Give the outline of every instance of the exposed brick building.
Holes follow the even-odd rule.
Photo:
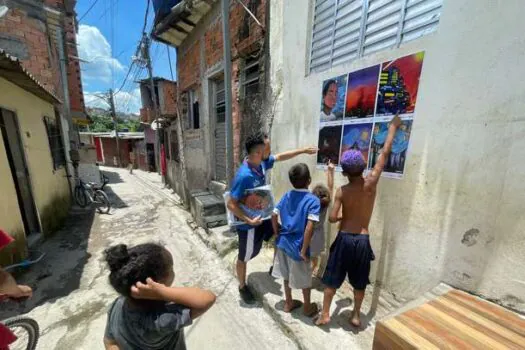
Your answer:
[[[171,9],[171,14],[156,17],[155,38],[177,48],[177,71],[180,109],[182,118],[181,122],[184,148],[184,163],[186,174],[187,190],[197,192],[226,184],[226,150],[223,49],[221,1],[186,1],[182,0]],[[247,0],[243,1],[257,19],[258,24],[238,2],[231,1],[229,19],[232,63],[232,107],[234,162],[236,167],[241,162],[244,155],[242,146],[245,135],[254,131],[264,129],[264,124],[256,113],[252,113],[254,106],[262,104],[267,95],[265,84],[267,33],[265,29],[267,20],[267,0]]]
[[[77,0],[28,0],[18,1],[6,0],[6,6],[10,9],[4,18],[0,18],[0,46],[10,54],[20,59],[24,67],[39,81],[48,89],[58,96],[63,103],[62,112],[67,120],[85,124],[86,118],[76,40],[76,14],[74,10]],[[67,84],[67,92],[63,84],[64,80]],[[75,129],[74,124],[70,123],[71,130]],[[75,133],[71,131],[71,137],[75,139]],[[69,98],[65,101],[66,92]]]

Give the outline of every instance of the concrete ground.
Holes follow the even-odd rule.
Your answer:
[[[287,333],[290,329],[282,325],[263,309],[262,303],[249,308],[239,302],[236,279],[228,269],[229,265],[213,251],[205,245],[187,224],[192,217],[177,205],[178,201],[168,190],[161,190],[157,175],[138,172],[132,176],[125,170],[103,168],[110,179],[108,191],[115,207],[109,215],[98,215],[89,210],[74,209],[62,230],[40,244],[36,249],[47,254],[40,263],[17,275],[18,282],[28,284],[36,290],[32,299],[20,304],[4,304],[0,313],[0,319],[24,313],[38,321],[41,331],[38,349],[101,349],[108,307],[117,295],[107,283],[108,269],[103,259],[103,252],[106,247],[119,243],[132,245],[150,241],[162,242],[172,253],[175,261],[176,284],[184,286],[194,285],[210,289],[218,295],[217,304],[185,331],[189,349],[245,349],[286,349],[305,348],[296,338]]]

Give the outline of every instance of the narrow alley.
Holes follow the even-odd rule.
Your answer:
[[[101,349],[108,307],[117,295],[107,281],[109,272],[103,257],[103,250],[109,246],[120,243],[131,245],[147,242],[160,242],[173,254],[175,265],[175,285],[196,286],[212,290],[219,298],[211,310],[186,329],[187,347],[195,349],[237,349],[242,344],[250,344],[251,349],[297,349],[296,344],[286,336],[260,305],[245,307],[240,305],[236,279],[217,256],[203,244],[186,223],[191,215],[161,193],[124,170],[106,168],[105,174],[111,179],[107,191],[115,208],[110,215],[101,215],[75,208],[64,228],[42,244],[39,249],[49,255],[19,278],[19,282],[31,285],[35,291],[33,298],[20,305],[9,304],[10,310],[0,312],[2,319],[35,307],[26,315],[38,320],[41,331],[38,349]]]

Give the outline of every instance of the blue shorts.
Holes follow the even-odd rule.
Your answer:
[[[337,237],[331,246],[330,253],[327,265],[322,281],[328,287],[337,289],[341,286],[346,276],[348,276],[349,281],[353,288],[357,290],[364,290],[369,283],[369,277],[371,262],[375,257],[371,247],[368,234],[355,234],[339,232]]]
[[[272,238],[273,234],[273,229],[272,225],[271,220],[265,220],[261,225],[253,227],[253,228],[246,230],[237,229],[237,232],[239,240],[239,249],[238,260],[246,262],[252,259],[258,255],[262,246],[263,241],[268,241]]]

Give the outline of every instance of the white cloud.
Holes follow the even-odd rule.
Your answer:
[[[81,24],[77,36],[79,57],[89,62],[81,62],[82,70],[82,76],[83,80],[97,80],[107,83],[111,83],[112,69],[116,80],[118,74],[123,72],[125,68],[119,61],[111,56],[111,46],[97,27]]]
[[[122,91],[114,95],[115,105],[115,109],[119,112],[139,114],[139,112],[141,105],[140,89],[137,88],[129,92]],[[103,98],[97,97],[106,94],[102,92],[85,92],[85,102],[88,107],[95,107],[109,110],[109,104],[105,102]]]

